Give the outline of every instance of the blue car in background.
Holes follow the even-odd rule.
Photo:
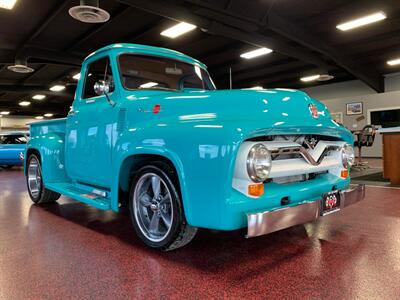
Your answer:
[[[22,166],[23,162],[24,154],[28,137],[28,133],[22,132],[12,132],[0,134],[0,167],[5,168],[11,168],[14,166]]]

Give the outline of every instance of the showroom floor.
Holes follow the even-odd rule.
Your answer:
[[[340,214],[327,216],[323,220],[291,228],[262,237],[246,240],[243,231],[229,232],[202,231],[190,245],[178,251],[163,253],[148,249],[136,238],[127,215],[101,211],[62,197],[59,203],[43,206],[32,205],[28,197],[22,172],[18,170],[8,171],[0,170],[0,299],[47,299],[100,297],[124,299],[141,298],[182,298],[239,297],[302,298],[352,299],[356,298],[393,299],[400,295],[399,279],[400,271],[400,188],[367,187],[367,200],[347,209]]]

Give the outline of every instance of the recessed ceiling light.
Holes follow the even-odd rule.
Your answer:
[[[302,77],[300,80],[304,82],[314,81],[319,79],[321,75],[312,75],[310,76]]]
[[[387,63],[388,65],[392,66],[400,64],[400,58],[398,58],[391,60],[387,61]]]
[[[345,31],[353,29],[362,26],[370,24],[376,22],[386,19],[386,14],[382,12],[378,12],[373,14],[356,19],[337,25],[336,28],[340,30]]]
[[[10,9],[11,10],[14,6],[17,1],[18,0],[0,0],[0,8]]]
[[[158,85],[158,83],[154,82],[148,82],[139,86],[141,88],[150,88]]]
[[[264,88],[261,86],[254,86],[247,89],[256,90],[261,90]]]
[[[59,92],[65,89],[65,86],[63,85],[55,85],[51,87],[50,90],[50,91]]]
[[[76,80],[79,80],[80,78],[80,73],[76,73],[78,74],[75,74],[72,78]]]
[[[197,26],[184,22],[182,22],[169,28],[165,30],[160,33],[163,37],[164,36],[171,38],[175,38],[188,32],[193,30],[198,27]]]
[[[300,80],[304,82],[317,81],[328,81],[333,79],[334,77],[333,75],[327,74],[319,74],[317,75],[313,75],[300,78]]]
[[[43,117],[52,117],[55,115],[51,113],[47,113],[43,115],[45,116]]]
[[[34,118],[40,120],[44,118],[43,116],[37,116]]]
[[[38,95],[34,95],[32,98],[32,99],[37,100],[42,100],[46,98],[46,96],[45,95],[37,94]]]
[[[8,111],[2,111],[1,113],[0,111],[0,115],[8,115],[11,113]]]
[[[244,53],[239,56],[246,59],[250,59],[270,53],[274,51],[268,48],[262,47],[264,48],[261,48]]]
[[[28,101],[27,101],[23,101],[18,104],[21,106],[28,106],[32,103]]]

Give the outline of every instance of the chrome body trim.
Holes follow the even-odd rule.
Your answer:
[[[247,214],[248,226],[247,238],[263,235],[293,226],[313,221],[321,217],[321,200],[315,200],[317,201],[308,202],[297,205],[259,213]],[[365,185],[360,184],[356,187],[340,191],[340,208],[343,208],[358,202],[365,198]]]

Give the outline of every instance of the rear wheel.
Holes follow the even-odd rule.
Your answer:
[[[162,250],[167,251],[179,248],[190,242],[195,235],[198,229],[187,224],[184,214],[181,199],[174,172],[167,164],[160,163],[141,168],[132,182],[129,205],[131,214],[131,219],[136,232],[143,242],[150,247]]]
[[[60,194],[52,191],[45,188],[43,184],[42,175],[41,164],[39,158],[35,154],[29,155],[27,166],[27,172],[26,177],[28,190],[31,200],[35,203],[43,203],[54,202],[60,198]]]

